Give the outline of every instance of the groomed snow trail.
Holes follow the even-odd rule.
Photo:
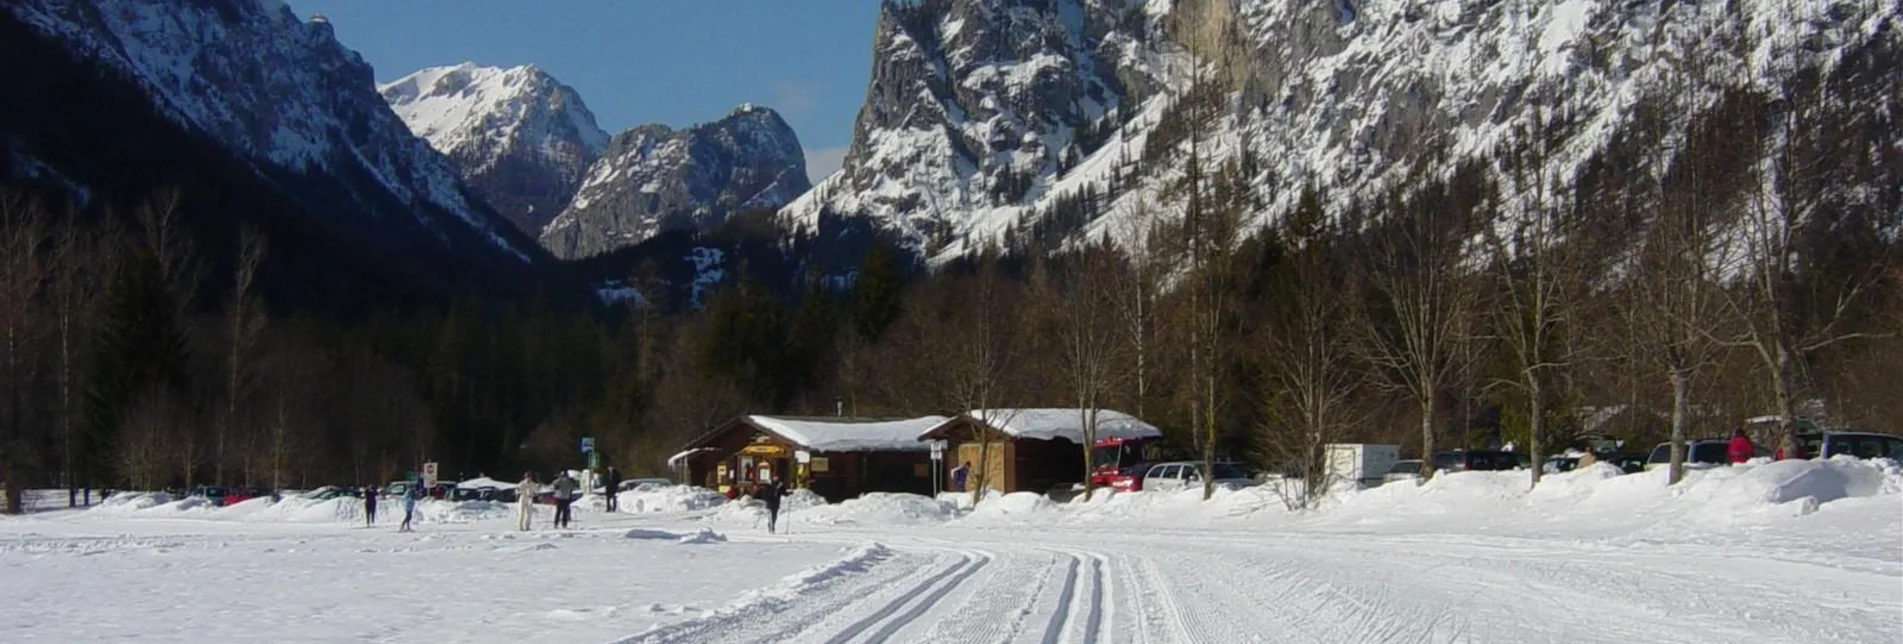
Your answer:
[[[1526,642],[1890,642],[1903,624],[1903,579],[1889,566],[1806,563],[1708,547],[1648,546],[1617,548],[1585,543],[1448,535],[1319,534],[1213,530],[1176,532],[1063,529],[1011,530],[942,526],[930,529],[814,532],[791,539],[846,543],[876,539],[891,553],[858,570],[799,589],[799,599],[758,610],[723,611],[628,638],[627,642],[1018,642],[1048,644],[1095,642],[1286,642],[1319,643]]]

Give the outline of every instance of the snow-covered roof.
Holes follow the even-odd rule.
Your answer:
[[[928,451],[929,445],[918,441],[919,435],[949,419],[941,416],[929,416],[909,419],[889,420],[866,420],[756,416],[747,417],[750,422],[814,452],[899,451]]]
[[[1060,437],[1076,442],[1082,442],[1083,411],[1075,408],[1039,408],[1035,409],[985,409],[966,412],[963,416],[970,419],[977,420],[1014,438],[1049,440]],[[1096,421],[1096,438],[1100,440],[1109,438],[1124,439],[1159,437],[1162,433],[1158,428],[1128,414],[1110,409],[1098,409]]]
[[[714,449],[706,447],[693,447],[677,453],[671,456],[667,460],[667,464],[669,468],[676,469],[681,469],[685,464],[686,459],[697,453],[707,451],[718,451]]]

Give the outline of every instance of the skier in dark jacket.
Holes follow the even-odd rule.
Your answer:
[[[774,481],[761,488],[758,493],[761,499],[766,505],[769,515],[768,525],[769,533],[775,533],[777,525],[777,516],[780,510],[782,498],[785,492],[783,483]]]
[[[363,491],[366,520],[366,526],[374,525],[376,517],[378,498],[378,490],[373,486],[364,486]]]
[[[604,493],[606,497],[606,508],[609,513],[618,512],[618,497],[621,478],[615,467],[608,466],[604,475]]]

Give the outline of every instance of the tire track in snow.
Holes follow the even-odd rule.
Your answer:
[[[979,551],[960,551],[962,561],[931,576],[914,586],[895,601],[889,602],[871,614],[850,625],[827,640],[828,644],[847,644],[866,631],[878,626],[864,641],[882,642],[923,615],[940,601],[947,594],[989,563],[993,556]]]
[[[1066,553],[1069,558],[1063,583],[1056,602],[1056,606],[1047,625],[1041,644],[1058,644],[1066,633],[1072,609],[1077,581],[1081,564],[1081,557],[1074,553]]]
[[[1102,554],[1083,550],[1051,548],[1056,552],[1067,556],[1065,579],[1039,644],[1058,644],[1062,642],[1081,642],[1092,643],[1104,641],[1105,632],[1115,632],[1104,606],[1108,593],[1106,576],[1107,558]]]
[[[776,584],[744,594],[729,605],[688,620],[661,625],[620,640],[618,644],[643,644],[750,641],[811,641],[800,632],[832,616],[851,613],[856,604],[900,601],[907,595],[899,594],[897,599],[885,599],[895,587],[905,586],[910,580],[939,573],[939,560],[920,561],[917,555],[894,550],[876,543],[857,549],[840,560],[786,577]],[[919,565],[905,565],[915,560]]]
[[[1178,601],[1175,593],[1153,561],[1147,558],[1135,558],[1133,575],[1140,575],[1146,589],[1144,597],[1155,601],[1143,603],[1146,616],[1152,617],[1147,626],[1159,629],[1161,633],[1152,633],[1150,628],[1144,628],[1145,634],[1153,638],[1159,635],[1165,636],[1167,642],[1203,642],[1216,640],[1196,637],[1190,630],[1188,616]],[[1152,602],[1155,609],[1150,611]]]

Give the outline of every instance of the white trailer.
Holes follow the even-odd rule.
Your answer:
[[[1364,487],[1380,486],[1383,477],[1399,459],[1399,446],[1390,444],[1327,444],[1325,448],[1328,479],[1332,481],[1354,481]]]

